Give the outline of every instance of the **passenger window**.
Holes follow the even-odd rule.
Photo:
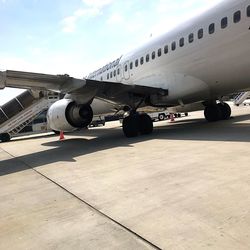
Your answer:
[[[184,38],[181,38],[179,41],[179,46],[182,47],[184,46]]]
[[[109,78],[109,72],[107,75],[107,81]]]
[[[215,31],[215,24],[213,23],[209,25],[209,34],[213,34]]]
[[[138,67],[138,58],[135,62],[135,66]]]
[[[240,22],[241,18],[241,11],[238,11],[234,13],[234,23],[236,23]]]
[[[118,67],[117,74],[120,75],[120,69]]]
[[[128,70],[128,66],[126,64],[125,66],[125,72],[129,71]]]
[[[147,54],[146,57],[146,62],[149,62],[150,58],[149,54]]]
[[[221,28],[224,29],[227,27],[228,23],[228,19],[229,18],[225,17],[221,20]]]
[[[152,52],[152,58],[154,61],[155,57],[155,52]]]
[[[176,42],[172,42],[171,47],[173,52],[176,48]]]
[[[141,66],[144,62],[144,58],[142,57],[141,57],[140,62]]]
[[[247,8],[247,17],[250,17],[250,4]]]
[[[194,40],[194,34],[192,32],[189,36],[189,43],[192,43]]]
[[[110,73],[110,78],[114,77],[113,76],[113,73],[111,71]]]
[[[114,72],[114,78],[116,75],[116,69]]]
[[[204,34],[203,29],[199,29],[198,32],[198,39],[202,39],[203,37],[203,32]]]
[[[162,54],[162,50],[160,49],[162,48],[158,49],[158,56],[159,58]]]
[[[132,71],[133,67],[133,62],[131,62],[130,64],[130,68]]]
[[[167,44],[164,48],[164,53],[167,54],[168,52],[168,46]]]

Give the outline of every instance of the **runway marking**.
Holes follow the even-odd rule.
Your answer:
[[[96,212],[107,219],[111,221],[115,224],[121,227],[126,231],[132,234],[138,238],[142,241],[149,245],[153,248],[159,250],[163,250],[155,244],[151,242],[142,236],[138,234],[134,231],[122,224],[118,221],[114,219],[106,214],[102,212],[92,205],[86,201],[76,195],[58,183],[52,179],[48,177],[29,165],[29,164],[21,160],[17,157],[3,149],[2,148],[3,151],[12,157],[17,159],[24,164],[30,169],[32,170],[41,176],[54,184],[72,196],[89,207],[92,210]]]

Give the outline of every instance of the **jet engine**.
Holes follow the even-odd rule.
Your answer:
[[[73,131],[79,128],[83,128],[88,126],[91,122],[93,118],[93,112],[91,106],[88,104],[78,104],[72,100],[70,99],[63,99],[54,103],[49,109],[47,114],[47,118],[49,126],[52,130],[68,132]]]

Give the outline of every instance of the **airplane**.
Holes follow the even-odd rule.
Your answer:
[[[65,94],[65,98],[52,105],[48,112],[48,119],[51,129],[59,131],[72,131],[78,128],[83,128],[90,124],[93,117],[93,111],[91,107],[92,101],[96,98],[103,101],[117,105],[130,114],[123,119],[123,131],[126,137],[134,137],[140,135],[152,134],[153,125],[149,116],[145,113],[138,112],[139,108],[147,106],[167,108],[176,108],[187,112],[204,109],[204,114],[207,121],[212,122],[231,118],[231,109],[229,105],[223,102],[222,97],[232,93],[250,91],[250,0],[225,0],[214,7],[200,15],[182,24],[168,33],[152,39],[142,46],[110,63],[90,74],[86,78],[80,79],[73,78],[67,75],[51,75],[7,70],[0,72],[0,88],[8,87],[31,88],[56,91]]]

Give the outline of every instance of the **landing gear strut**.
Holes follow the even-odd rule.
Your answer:
[[[231,110],[230,106],[226,103],[218,103],[220,104],[215,104],[207,106],[205,109],[204,113],[206,120],[210,122],[214,122],[220,120],[226,120],[230,118],[231,114]]]
[[[139,134],[144,135],[151,134],[153,131],[153,123],[151,119],[148,115],[144,113],[141,114],[134,112],[128,116],[124,118],[123,123],[123,131],[126,137],[130,137],[129,138],[138,136]]]

